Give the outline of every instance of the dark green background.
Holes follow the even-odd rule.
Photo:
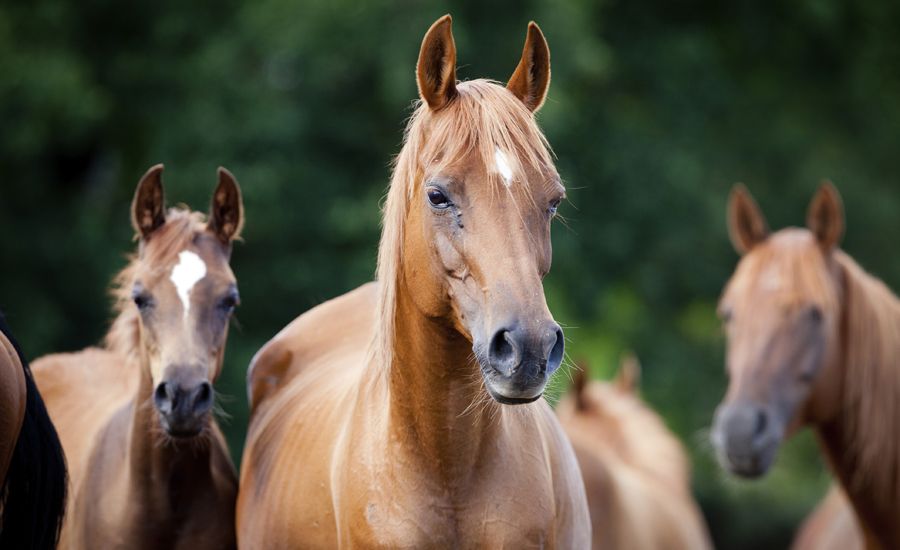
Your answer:
[[[538,118],[554,148],[571,198],[554,233],[555,264],[545,286],[555,316],[567,329],[570,356],[589,359],[595,376],[610,376],[621,350],[634,348],[644,364],[644,395],[693,452],[696,491],[720,548],[781,548],[829,482],[809,433],[788,445],[771,475],[757,484],[730,480],[714,466],[706,429],[724,387],[722,336],[714,313],[717,297],[736,261],[723,224],[727,192],[734,181],[746,181],[775,227],[802,223],[809,198],[823,176],[833,179],[845,199],[848,223],[845,249],[894,288],[900,288],[900,186],[898,182],[900,130],[900,4],[890,1],[721,2],[716,0],[439,2],[258,1],[199,3],[165,0],[0,2],[0,302],[30,356],[98,343],[109,321],[108,283],[132,247],[128,208],[135,184],[149,165],[163,161],[169,199],[205,209],[219,164],[230,168],[242,184],[246,203],[245,243],[236,245],[233,262],[243,297],[219,389],[231,419],[223,422],[237,460],[246,422],[245,369],[254,351],[296,315],[373,277],[380,203],[415,90],[413,70],[421,38],[432,21],[449,10],[455,18],[460,78],[490,77],[505,82],[518,61],[528,19],[539,21],[552,47],[553,77],[549,99]]]

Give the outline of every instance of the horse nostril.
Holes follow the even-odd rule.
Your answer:
[[[515,340],[511,332],[505,329],[498,330],[491,340],[489,351],[489,360],[492,366],[505,376],[510,376],[518,363],[518,352]]]
[[[208,382],[202,382],[194,393],[191,410],[196,414],[204,413],[212,407],[213,395],[211,384]]]
[[[560,365],[562,361],[564,353],[564,336],[562,330],[558,327],[557,327],[554,334],[554,341],[547,359],[547,371],[552,374]]]
[[[764,410],[761,409],[757,411],[756,419],[754,429],[754,436],[757,437],[761,436],[766,430],[768,420]]]
[[[170,385],[166,382],[161,382],[156,388],[154,395],[154,403],[161,412],[168,412],[174,409],[175,404],[174,396]]]

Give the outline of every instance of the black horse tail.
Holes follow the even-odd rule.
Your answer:
[[[25,372],[27,394],[25,415],[5,480],[0,490],[2,513],[0,517],[0,549],[42,550],[55,548],[58,542],[65,506],[67,487],[67,472],[64,454],[58,436],[34,381],[28,364],[0,314],[0,328],[16,349]]]

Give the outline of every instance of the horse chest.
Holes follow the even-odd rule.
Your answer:
[[[553,491],[549,484],[525,487],[507,483],[509,478],[481,481],[449,487],[419,474],[393,481],[389,487],[383,483],[373,484],[365,498],[358,499],[339,530],[356,545],[367,547],[400,548],[461,548],[494,547],[535,548],[551,547],[557,530]]]

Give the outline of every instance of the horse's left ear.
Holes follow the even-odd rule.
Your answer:
[[[525,104],[530,111],[535,112],[543,105],[549,88],[551,72],[550,65],[550,52],[545,37],[536,23],[532,21],[529,25],[521,59],[507,85],[508,89]]]
[[[810,204],[807,215],[807,226],[813,233],[824,250],[829,251],[839,245],[844,231],[844,215],[841,197],[833,184],[826,180],[820,186]]]
[[[618,389],[632,394],[639,387],[641,374],[641,369],[640,364],[637,358],[634,354],[629,352],[624,355],[620,361],[620,367],[615,379],[615,384]]]
[[[228,245],[235,239],[239,237],[244,222],[242,197],[240,189],[234,176],[225,168],[219,166],[218,173],[218,183],[212,198],[207,229],[215,235],[224,245]]]

